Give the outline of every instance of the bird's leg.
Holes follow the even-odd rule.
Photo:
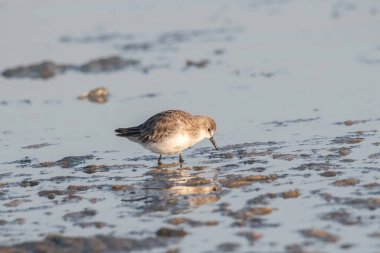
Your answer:
[[[182,158],[182,153],[180,153],[179,156],[179,163],[183,163],[184,161],[183,156]]]
[[[161,153],[160,156],[158,158],[158,165],[162,165],[161,159],[162,157]]]

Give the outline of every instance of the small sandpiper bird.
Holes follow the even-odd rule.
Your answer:
[[[160,166],[162,155],[170,155],[179,154],[179,162],[184,163],[181,152],[206,138],[210,140],[216,150],[218,150],[212,135],[216,132],[216,123],[211,117],[207,116],[195,115],[179,110],[168,110],[157,114],[151,117],[143,123],[137,126],[128,128],[119,128],[115,130],[117,136],[125,137],[132,141],[139,143],[145,148],[155,153],[159,154],[158,163]]]

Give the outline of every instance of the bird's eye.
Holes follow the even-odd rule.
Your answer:
[[[208,131],[211,132],[211,128],[208,128]]]

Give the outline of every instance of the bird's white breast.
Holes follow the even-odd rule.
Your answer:
[[[201,139],[197,138],[193,138],[187,134],[185,133],[179,133],[167,138],[166,138],[160,142],[151,142],[146,144],[145,147],[153,152],[161,154],[176,154],[200,141]]]

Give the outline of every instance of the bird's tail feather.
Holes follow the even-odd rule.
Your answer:
[[[128,128],[119,128],[115,130],[117,136],[124,137],[139,137],[141,134],[139,127],[132,127]]]

